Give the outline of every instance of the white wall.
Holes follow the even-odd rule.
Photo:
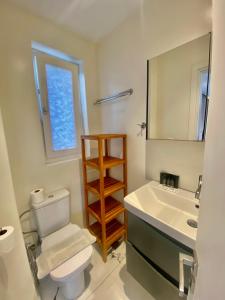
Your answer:
[[[146,108],[146,60],[167,51],[193,39],[205,34],[210,31],[211,26],[208,14],[210,9],[210,0],[192,0],[186,1],[174,0],[170,1],[158,0],[143,0],[139,12],[128,19],[108,36],[99,43],[98,48],[98,64],[100,91],[100,96],[109,95],[115,92],[130,88],[134,88],[134,95],[120,101],[101,105],[102,127],[106,131],[124,132],[128,134],[128,178],[129,190],[133,190],[145,182],[145,167],[146,163],[145,156],[145,136],[141,137],[137,137],[138,128],[136,124],[145,121]],[[195,154],[195,144],[190,142],[189,153],[190,167],[192,163],[192,158]],[[163,149],[167,162],[171,162],[170,155],[167,146],[170,148],[170,144],[165,144]],[[158,147],[155,148],[154,158],[161,167],[158,155]],[[187,159],[181,151],[178,151],[180,161]],[[151,168],[151,156],[148,160],[147,170]],[[175,147],[180,147],[179,142],[172,142]],[[153,179],[157,179],[158,176],[154,178],[149,172],[147,172]],[[183,187],[190,189],[189,185]],[[185,175],[188,171],[184,170]],[[153,143],[149,140],[147,143]]]
[[[198,180],[198,176],[202,174],[203,166],[203,161],[204,143],[200,142],[181,141],[157,140],[153,140],[146,142],[146,154],[147,152],[146,161],[146,178],[153,178],[159,181],[160,179],[160,171],[171,172],[172,174],[176,174],[180,176],[179,187],[192,191],[196,191]]]
[[[225,74],[225,60],[224,56],[225,50],[225,20],[224,16],[225,8],[225,4],[224,0],[213,0],[213,35],[212,68],[211,95],[210,99],[208,124],[207,131],[207,138],[205,147],[204,166],[204,183],[200,206],[199,226],[197,240],[197,247],[199,263],[198,282],[198,295],[195,295],[195,299],[206,300],[214,299],[219,300],[225,299],[225,264],[224,260],[225,256],[225,236],[224,232],[225,224],[225,166],[225,158],[224,160],[225,146],[224,132],[225,90],[224,82]]]
[[[131,21],[126,22],[111,34],[100,42],[98,46],[98,64],[99,76],[100,96],[105,96],[131,88],[134,88],[134,94],[115,102],[102,104],[100,108],[101,110],[102,127],[104,132],[125,132],[128,136],[128,190],[131,191],[144,183],[145,181],[144,171],[145,167],[145,137],[136,137],[139,130],[136,124],[145,120],[145,99],[146,81],[145,77],[146,69],[145,62],[143,59],[143,50],[141,46],[140,25],[138,18],[132,18]]]
[[[46,165],[38,107],[35,92],[35,88],[33,76],[32,57],[31,44],[32,40],[42,43],[48,46],[59,50],[76,58],[84,60],[84,69],[86,80],[88,106],[89,124],[92,132],[99,131],[99,125],[98,108],[91,104],[97,97],[96,62],[96,45],[84,39],[71,32],[64,30],[62,26],[58,26],[44,19],[32,15],[5,3],[1,1],[0,6],[0,41],[0,50],[1,54],[0,59],[0,75],[1,79],[0,98],[2,109],[10,160],[18,207],[20,212],[28,208],[29,202],[29,194],[31,190],[39,186],[51,191],[63,187],[69,188],[71,192],[72,214],[72,220],[81,225],[83,221],[82,214],[82,210],[80,160],[60,163],[55,165]]]
[[[38,299],[34,285],[28,262],[20,225],[14,192],[11,175],[6,144],[2,120],[2,116],[0,111],[0,184],[0,227],[8,225],[12,225],[15,229],[16,241],[16,248],[9,253],[0,258],[0,300],[13,300],[17,299],[30,300]]]

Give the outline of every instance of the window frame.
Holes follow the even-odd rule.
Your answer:
[[[34,74],[36,93],[36,97],[37,97],[41,123],[44,146],[45,151],[46,163],[53,163],[68,160],[81,158],[81,154],[80,137],[81,134],[88,134],[89,130],[88,129],[87,103],[86,100],[85,79],[83,69],[83,62],[61,52],[38,43],[32,41],[32,55]],[[38,55],[42,55],[49,56],[49,64],[51,64],[51,59],[55,59],[60,61],[72,64],[76,69],[77,67],[77,78],[73,78],[73,84],[77,83],[77,87],[75,84],[72,89],[77,93],[73,96],[74,104],[73,102],[74,112],[77,108],[79,111],[77,112],[79,116],[77,120],[75,119],[75,127],[77,135],[77,147],[72,149],[54,151],[52,145],[51,129],[50,126],[50,117],[47,106],[47,116],[46,113],[46,101],[48,106],[48,99],[44,100],[45,97],[42,93],[42,89],[40,85],[40,82],[38,66]],[[45,77],[45,84],[47,84],[47,81]],[[72,75],[76,74],[74,71]],[[77,92],[74,90],[77,88]]]

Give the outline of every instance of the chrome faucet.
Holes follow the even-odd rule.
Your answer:
[[[200,200],[200,198],[201,190],[203,181],[203,177],[201,174],[199,177],[198,185],[197,189],[195,193],[195,198],[199,200]]]

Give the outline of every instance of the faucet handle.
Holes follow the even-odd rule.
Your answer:
[[[199,175],[199,184],[202,184],[203,180],[203,175]]]

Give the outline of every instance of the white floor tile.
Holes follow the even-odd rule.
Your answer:
[[[89,300],[144,300],[155,300],[126,270],[126,265],[125,260],[105,279],[105,281],[86,299]]]

